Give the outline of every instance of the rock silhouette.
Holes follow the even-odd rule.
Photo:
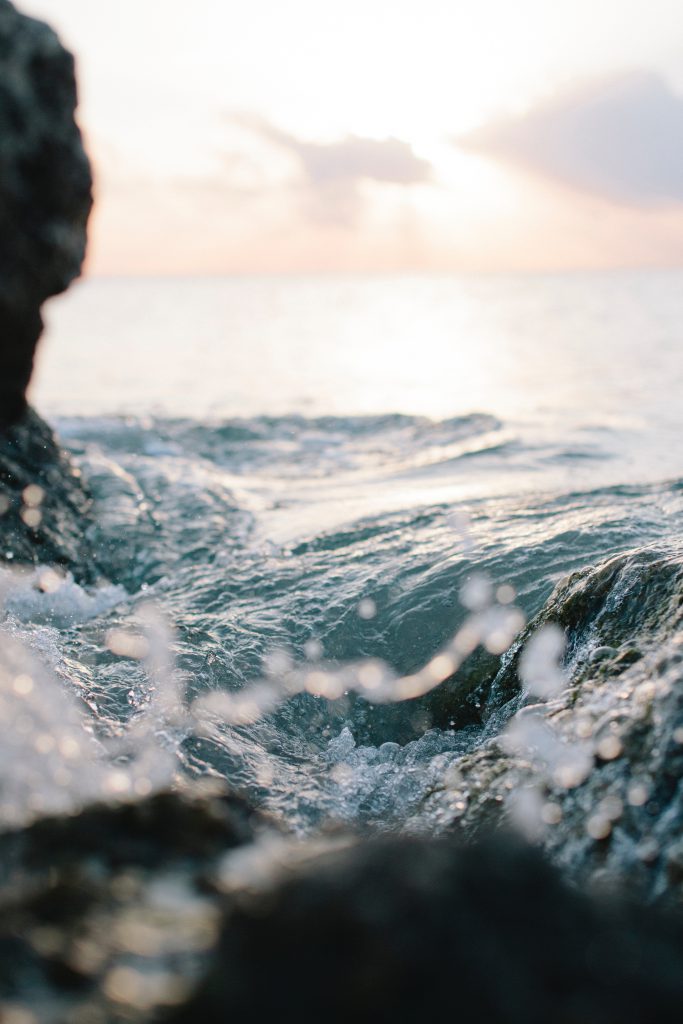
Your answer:
[[[56,443],[49,427],[26,406],[26,389],[31,378],[35,349],[42,330],[41,305],[48,297],[64,290],[80,271],[85,252],[87,219],[92,205],[90,168],[74,116],[77,100],[73,58],[49,26],[19,13],[8,0],[0,0],[0,517],[0,560],[12,564],[51,562],[71,570],[82,580],[93,577],[92,558],[84,539],[88,498],[69,462]]]
[[[25,410],[25,392],[31,376],[35,348],[42,329],[40,308],[45,299],[64,290],[80,271],[85,251],[86,225],[92,203],[90,170],[74,115],[77,100],[73,58],[48,26],[18,13],[9,0],[0,0],[0,428],[16,422]]]

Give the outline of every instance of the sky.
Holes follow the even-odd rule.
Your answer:
[[[19,0],[20,9],[50,22],[77,57],[80,94],[79,119],[95,171],[96,193],[87,267],[89,274],[192,274],[304,272],[509,271],[683,265],[683,12],[677,0],[251,0]]]

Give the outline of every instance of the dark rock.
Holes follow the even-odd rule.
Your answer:
[[[0,1018],[7,1002],[42,1019],[62,1022],[131,1020],[148,1021],[150,1010],[179,1001],[205,970],[207,954],[218,939],[219,899],[206,882],[225,852],[252,840],[265,823],[243,799],[220,788],[209,792],[161,792],[133,804],[92,806],[77,814],[43,819],[23,830],[0,834]]]
[[[57,816],[40,819],[23,831],[0,833],[1,866],[0,871],[0,892],[3,882],[2,873],[6,873],[14,863],[35,878],[37,874],[69,870],[95,856],[102,868],[111,871],[125,865],[151,869],[181,861],[203,863],[232,847],[250,841],[254,836],[254,811],[243,799],[219,787],[214,794],[202,795],[200,786],[197,791],[160,792],[140,801],[118,805],[94,804],[71,816]]]
[[[595,659],[607,658],[609,648],[613,648],[620,664],[637,661],[642,651],[634,646],[636,642],[643,648],[660,642],[674,627],[683,592],[683,566],[679,555],[646,548],[624,553],[571,574],[560,582],[540,613],[532,620],[517,644],[512,658],[508,658],[484,698],[489,714],[519,692],[517,672],[520,654],[527,639],[546,622],[556,623],[564,629],[567,640],[567,659],[570,663],[575,684]]]
[[[86,224],[92,203],[90,170],[74,115],[77,100],[73,57],[64,49],[54,32],[43,23],[19,14],[8,0],[0,0],[0,428],[16,422],[25,410],[25,391],[31,375],[34,352],[42,327],[40,308],[47,297],[62,292],[79,272],[84,257]]]
[[[93,557],[85,538],[89,500],[72,466],[60,451],[48,426],[26,407],[25,393],[31,374],[35,347],[42,329],[40,309],[46,298],[63,291],[80,271],[85,249],[87,219],[92,205],[90,168],[74,118],[76,95],[73,59],[47,25],[19,14],[8,0],[0,0],[0,561],[16,564],[51,563],[72,571],[83,582],[93,581],[97,575]]]
[[[444,1012],[462,1024],[485,1021],[489,1024],[634,1024],[678,1022],[683,991],[683,920],[624,902],[589,897],[569,888],[535,851],[503,837],[469,848],[444,841],[410,839],[374,841],[328,855],[276,885],[240,896],[227,917],[215,966],[193,1000],[172,1015],[173,1024],[221,1024],[228,1020],[296,1019],[308,1022],[334,1018],[367,1021],[440,1020]]]
[[[681,915],[631,902],[624,897],[579,893],[535,850],[504,834],[469,846],[453,839],[389,838],[366,840],[340,835],[301,842],[262,831],[269,824],[238,797],[218,791],[213,794],[161,793],[133,805],[92,807],[72,817],[50,818],[0,837],[0,997],[3,1009],[65,1023],[170,1021],[176,1024],[212,1024],[229,1020],[299,1019],[308,1022],[346,1014],[360,1021],[434,1019],[448,1006],[458,1021],[498,1024],[667,1024],[681,1019],[683,924]]]
[[[459,760],[456,775],[432,792],[426,802],[435,820],[473,836],[513,820],[544,847],[572,879],[583,884],[598,878],[602,884],[627,884],[650,900],[678,898],[683,894],[683,876],[678,868],[683,817],[683,564],[679,550],[667,553],[645,549],[628,552],[563,579],[538,616],[531,622],[493,680],[481,693],[486,728],[479,747]],[[568,641],[565,662],[566,686],[547,700],[525,693],[518,675],[521,651],[536,630],[548,623],[561,625]]]
[[[9,565],[44,564],[59,566],[71,572],[80,582],[94,582],[98,575],[96,559],[88,540],[90,499],[77,470],[59,447],[49,426],[33,410],[27,410],[14,425],[0,432],[0,561]]]

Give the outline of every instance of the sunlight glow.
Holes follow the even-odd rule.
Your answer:
[[[77,54],[81,80],[81,119],[97,169],[98,210],[93,223],[90,269],[106,272],[184,272],[276,270],[515,269],[673,262],[683,260],[683,220],[676,209],[673,224],[601,201],[597,237],[587,246],[581,237],[597,216],[581,194],[498,163],[489,155],[456,148],[458,138],[503,116],[521,115],[572,84],[635,68],[651,69],[675,90],[683,91],[682,50],[671,30],[679,21],[679,5],[673,0],[610,0],[598,6],[589,1],[486,0],[465,6],[438,0],[351,0],[322,5],[315,0],[257,0],[238,11],[215,0],[197,0],[191,11],[177,0],[170,0],[161,8],[150,0],[122,0],[114,6],[79,0],[25,0],[23,8],[52,22]],[[354,139],[381,146],[395,139],[432,168],[427,182],[398,185],[376,179],[371,168],[339,169],[336,187],[323,190],[299,155],[244,127],[243,118],[257,118],[298,146],[338,147]]]

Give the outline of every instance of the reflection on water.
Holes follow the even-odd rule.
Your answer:
[[[174,774],[224,776],[298,832],[335,820],[433,827],[466,805],[433,799],[460,762],[505,727],[504,716],[483,721],[482,701],[505,668],[506,648],[566,574],[631,550],[646,552],[625,575],[649,594],[649,556],[658,545],[677,566],[683,495],[678,484],[681,377],[678,337],[683,317],[682,273],[628,273],[534,277],[251,279],[176,281],[92,281],[53,305],[35,398],[56,420],[94,493],[95,538],[106,587],[90,594],[68,580],[54,595],[23,579],[9,585],[6,629],[84,702],[64,743],[78,742],[78,731],[104,747],[104,782],[135,789]],[[593,757],[531,720],[509,740],[540,749],[550,778],[591,771]],[[615,635],[606,647],[587,620],[581,650],[615,651],[643,628],[614,596]],[[565,679],[546,651],[537,671],[531,652],[521,669],[530,693],[552,695]],[[140,632],[140,609],[151,601],[172,632]],[[477,586],[492,589],[481,608],[475,608]],[[24,775],[10,775],[22,806]],[[655,618],[670,622],[666,594]],[[545,633],[554,659],[562,648]],[[119,765],[109,780],[109,753]],[[147,653],[161,651],[150,671]]]
[[[484,410],[506,419],[581,410],[588,424],[634,421],[660,410],[658,400],[672,378],[681,383],[679,323],[683,322],[683,273],[679,271],[626,271],[543,276],[295,277],[158,280],[91,280],[48,306],[48,336],[34,393],[39,404],[60,413],[161,412],[191,416],[302,413],[310,415],[399,412],[441,418]]]

